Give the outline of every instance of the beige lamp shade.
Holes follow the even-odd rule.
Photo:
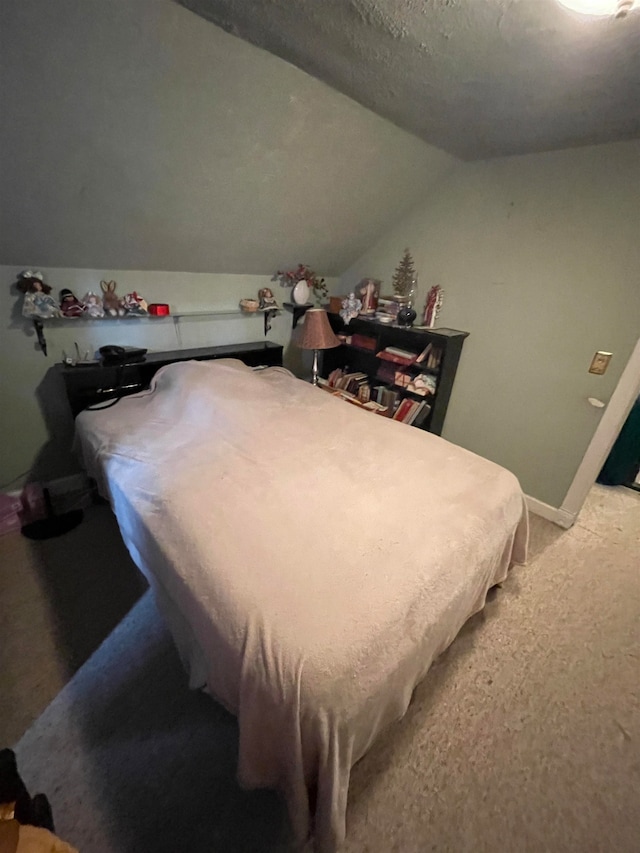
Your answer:
[[[298,326],[292,340],[299,348],[315,350],[327,349],[339,346],[340,342],[330,327],[328,316],[325,310],[320,308],[312,308],[306,311],[303,324]]]

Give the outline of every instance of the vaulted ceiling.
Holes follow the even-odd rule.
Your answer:
[[[554,0],[179,0],[184,5],[228,31],[274,53],[431,144],[466,159],[526,153],[640,137],[640,9],[636,8],[623,21],[610,18],[589,19],[567,12]]]

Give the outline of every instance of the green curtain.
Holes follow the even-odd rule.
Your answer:
[[[620,485],[633,483],[640,469],[640,396],[632,408],[630,413],[622,428],[598,477],[597,482],[606,485]]]

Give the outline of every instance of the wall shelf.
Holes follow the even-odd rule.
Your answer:
[[[300,318],[304,316],[306,312],[309,308],[313,307],[311,303],[300,305],[288,302],[284,302],[284,308],[293,314],[292,323],[292,329],[295,329]]]
[[[186,311],[180,311],[165,315],[156,315],[148,314],[142,315],[128,314],[116,317],[106,315],[102,317],[81,316],[75,317],[31,318],[47,324],[51,323],[56,324],[63,323],[76,324],[80,323],[113,322],[150,321],[156,322],[187,318],[198,318],[213,316],[251,316],[264,313],[264,308],[253,312],[245,311],[239,308],[230,308],[228,309],[221,309]]]
[[[169,321],[173,322],[178,327],[179,320],[231,317],[244,317],[263,316],[265,336],[271,327],[270,322],[273,316],[279,313],[279,309],[258,309],[254,311],[246,311],[239,308],[227,308],[187,311],[178,311],[165,315],[157,315],[147,314],[141,315],[131,314],[115,317],[107,315],[100,317],[82,316],[78,317],[24,318],[32,320],[43,354],[47,356],[47,344],[44,332],[44,325],[77,325],[88,326],[101,323],[125,323],[142,322],[161,323]],[[180,341],[179,330],[177,336]]]

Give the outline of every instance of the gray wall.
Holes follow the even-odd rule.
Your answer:
[[[179,346],[171,326],[122,325],[65,326],[49,330],[50,359],[36,349],[31,326],[20,317],[20,298],[10,286],[21,268],[38,267],[55,290],[69,286],[79,295],[105,277],[117,279],[122,294],[137,287],[150,300],[164,300],[183,308],[237,305],[239,297],[254,295],[276,270],[304,261],[326,277],[344,268],[455,163],[454,159],[428,146],[278,58],[229,35],[170,0],[3,0],[0,9],[0,151],[0,259],[3,288],[0,294],[0,356],[2,360],[0,486],[30,468],[34,477],[56,477],[74,468],[68,453],[69,425],[63,402],[56,398],[46,371],[76,340],[92,349],[106,342],[140,344],[156,350]],[[259,340],[263,336],[258,319],[189,322],[183,326],[184,346]],[[291,326],[290,314],[275,321],[272,338],[287,344]],[[288,347],[288,364],[304,372],[299,353]]]
[[[351,262],[397,217],[424,194],[429,184],[456,161],[428,146],[287,63],[228,34],[170,0],[3,0],[0,10],[1,66],[0,122],[1,172],[0,264],[64,267],[191,271],[243,274],[269,274],[281,266],[303,261],[332,276]]]
[[[90,0],[4,0],[0,9],[2,78],[0,263],[5,289],[0,300],[2,391],[0,484],[34,465],[37,476],[56,476],[69,470],[67,422],[59,400],[43,414],[43,381],[49,364],[74,342],[78,326],[52,331],[49,362],[38,352],[10,285],[20,267],[39,266],[56,289],[68,285],[80,292],[103,277],[116,278],[122,293],[137,287],[150,299],[165,299],[183,308],[236,303],[240,296],[253,294],[279,266],[305,261],[327,276],[348,268],[343,289],[364,274],[389,279],[405,245],[412,247],[420,275],[421,301],[431,283],[446,288],[441,324],[470,330],[445,429],[445,436],[514,470],[528,493],[555,506],[561,503],[600,416],[585,397],[609,398],[639,331],[639,222],[640,142],[612,145],[465,165],[422,143],[277,58],[228,35],[169,0]],[[196,323],[187,332],[208,343],[261,339],[256,320],[224,320],[207,326]],[[176,343],[140,324],[135,339],[107,325],[84,332],[89,346],[118,340],[163,349]],[[609,374],[590,377],[586,368],[596,348],[615,352]],[[290,317],[284,316],[274,325],[273,338],[288,341]]]
[[[420,281],[418,307],[422,310],[428,288],[439,283],[444,289],[444,305],[438,325],[469,331],[444,430],[444,437],[508,467],[518,475],[525,492],[553,506],[560,506],[602,413],[587,403],[589,395],[608,401],[640,333],[640,141],[460,165],[421,206],[395,226],[342,277],[343,292],[363,275],[381,277],[387,285],[406,245],[412,249]],[[599,377],[587,373],[593,353],[598,349],[614,352],[608,374]]]

